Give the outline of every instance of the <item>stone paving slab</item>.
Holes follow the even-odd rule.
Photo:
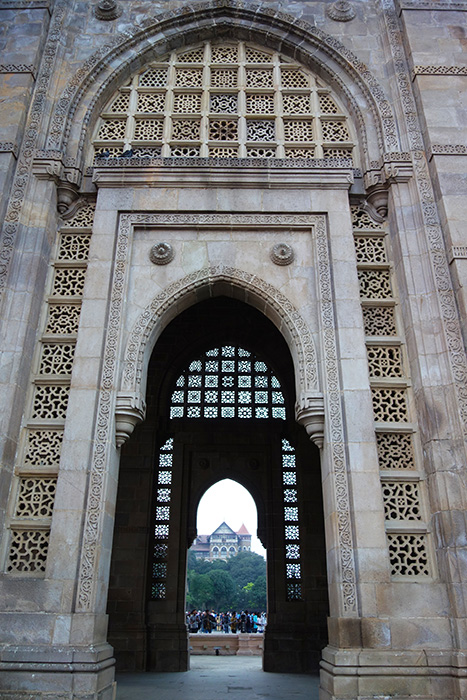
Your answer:
[[[227,696],[233,700],[283,700],[287,698],[294,700],[318,700],[318,691],[319,679],[317,675],[279,674],[262,672],[260,657],[213,656],[198,656],[191,659],[191,671],[184,673],[159,673],[117,674],[117,700],[219,700]]]

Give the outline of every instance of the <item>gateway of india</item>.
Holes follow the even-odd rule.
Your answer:
[[[467,536],[466,517],[467,357],[467,0],[190,0],[0,0],[0,219],[1,400],[0,405],[0,699],[5,700],[111,700],[116,696],[115,671],[181,671],[190,669],[185,603],[187,551],[195,538],[197,505],[208,488],[222,479],[234,479],[250,491],[258,510],[258,534],[268,553],[268,621],[263,654],[264,671],[320,673],[320,700],[370,700],[376,698],[459,700],[467,698]]]

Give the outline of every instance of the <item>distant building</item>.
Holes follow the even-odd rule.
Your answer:
[[[200,535],[196,538],[194,543],[191,548],[197,559],[203,559],[211,561],[218,559],[227,559],[236,555],[242,551],[251,551],[251,535],[243,523],[241,527],[237,533],[224,522],[210,535]]]

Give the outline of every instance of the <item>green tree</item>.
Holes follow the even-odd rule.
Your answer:
[[[194,553],[189,551],[187,581],[188,585],[187,598],[187,609],[203,609],[214,607],[217,611],[230,610],[250,609],[260,611],[266,610],[266,562],[263,557],[253,552],[242,552],[226,561],[218,560],[212,562],[196,559]]]
[[[204,610],[212,607],[214,598],[214,588],[212,578],[207,574],[198,574],[194,572],[189,581],[189,593],[192,603],[192,607]]]
[[[230,608],[235,595],[235,591],[236,587],[231,575],[226,571],[216,568],[206,574],[211,578],[213,586],[213,606],[216,611],[225,611]]]

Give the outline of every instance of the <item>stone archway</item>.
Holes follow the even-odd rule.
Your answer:
[[[287,345],[278,330],[261,313],[239,301],[221,295],[189,307],[169,324],[156,343],[149,365],[147,391],[148,410],[146,420],[140,424],[122,450],[119,495],[117,501],[116,524],[109,595],[110,641],[116,650],[117,665],[138,670],[185,670],[189,666],[185,620],[185,573],[187,550],[195,535],[195,514],[200,496],[214,482],[227,477],[235,478],[251,492],[258,506],[258,531],[268,553],[268,625],[264,646],[264,670],[291,672],[317,671],[322,648],[327,643],[326,618],[328,613],[323,510],[318,452],[294,418],[294,368]],[[246,345],[273,366],[282,381],[288,416],[287,420],[223,419],[197,420],[169,417],[167,412],[176,377],[188,358],[198,357],[199,349],[223,340]],[[287,565],[284,517],[285,507],[284,496],[282,443],[286,436],[291,440],[297,472],[287,472],[298,486],[286,486],[287,497],[298,489],[303,535],[297,548],[297,540],[290,541],[292,559]],[[170,500],[155,501],[161,473],[156,466],[161,458],[163,481],[171,490]],[[167,511],[160,521],[154,520],[157,507]],[[166,548],[165,559],[159,556],[161,546]],[[153,533],[160,531],[161,540],[153,539]],[[287,566],[295,568],[289,580]],[[297,582],[297,561],[302,575]],[[191,339],[181,347],[180,338]],[[298,521],[288,524],[298,528]]]

